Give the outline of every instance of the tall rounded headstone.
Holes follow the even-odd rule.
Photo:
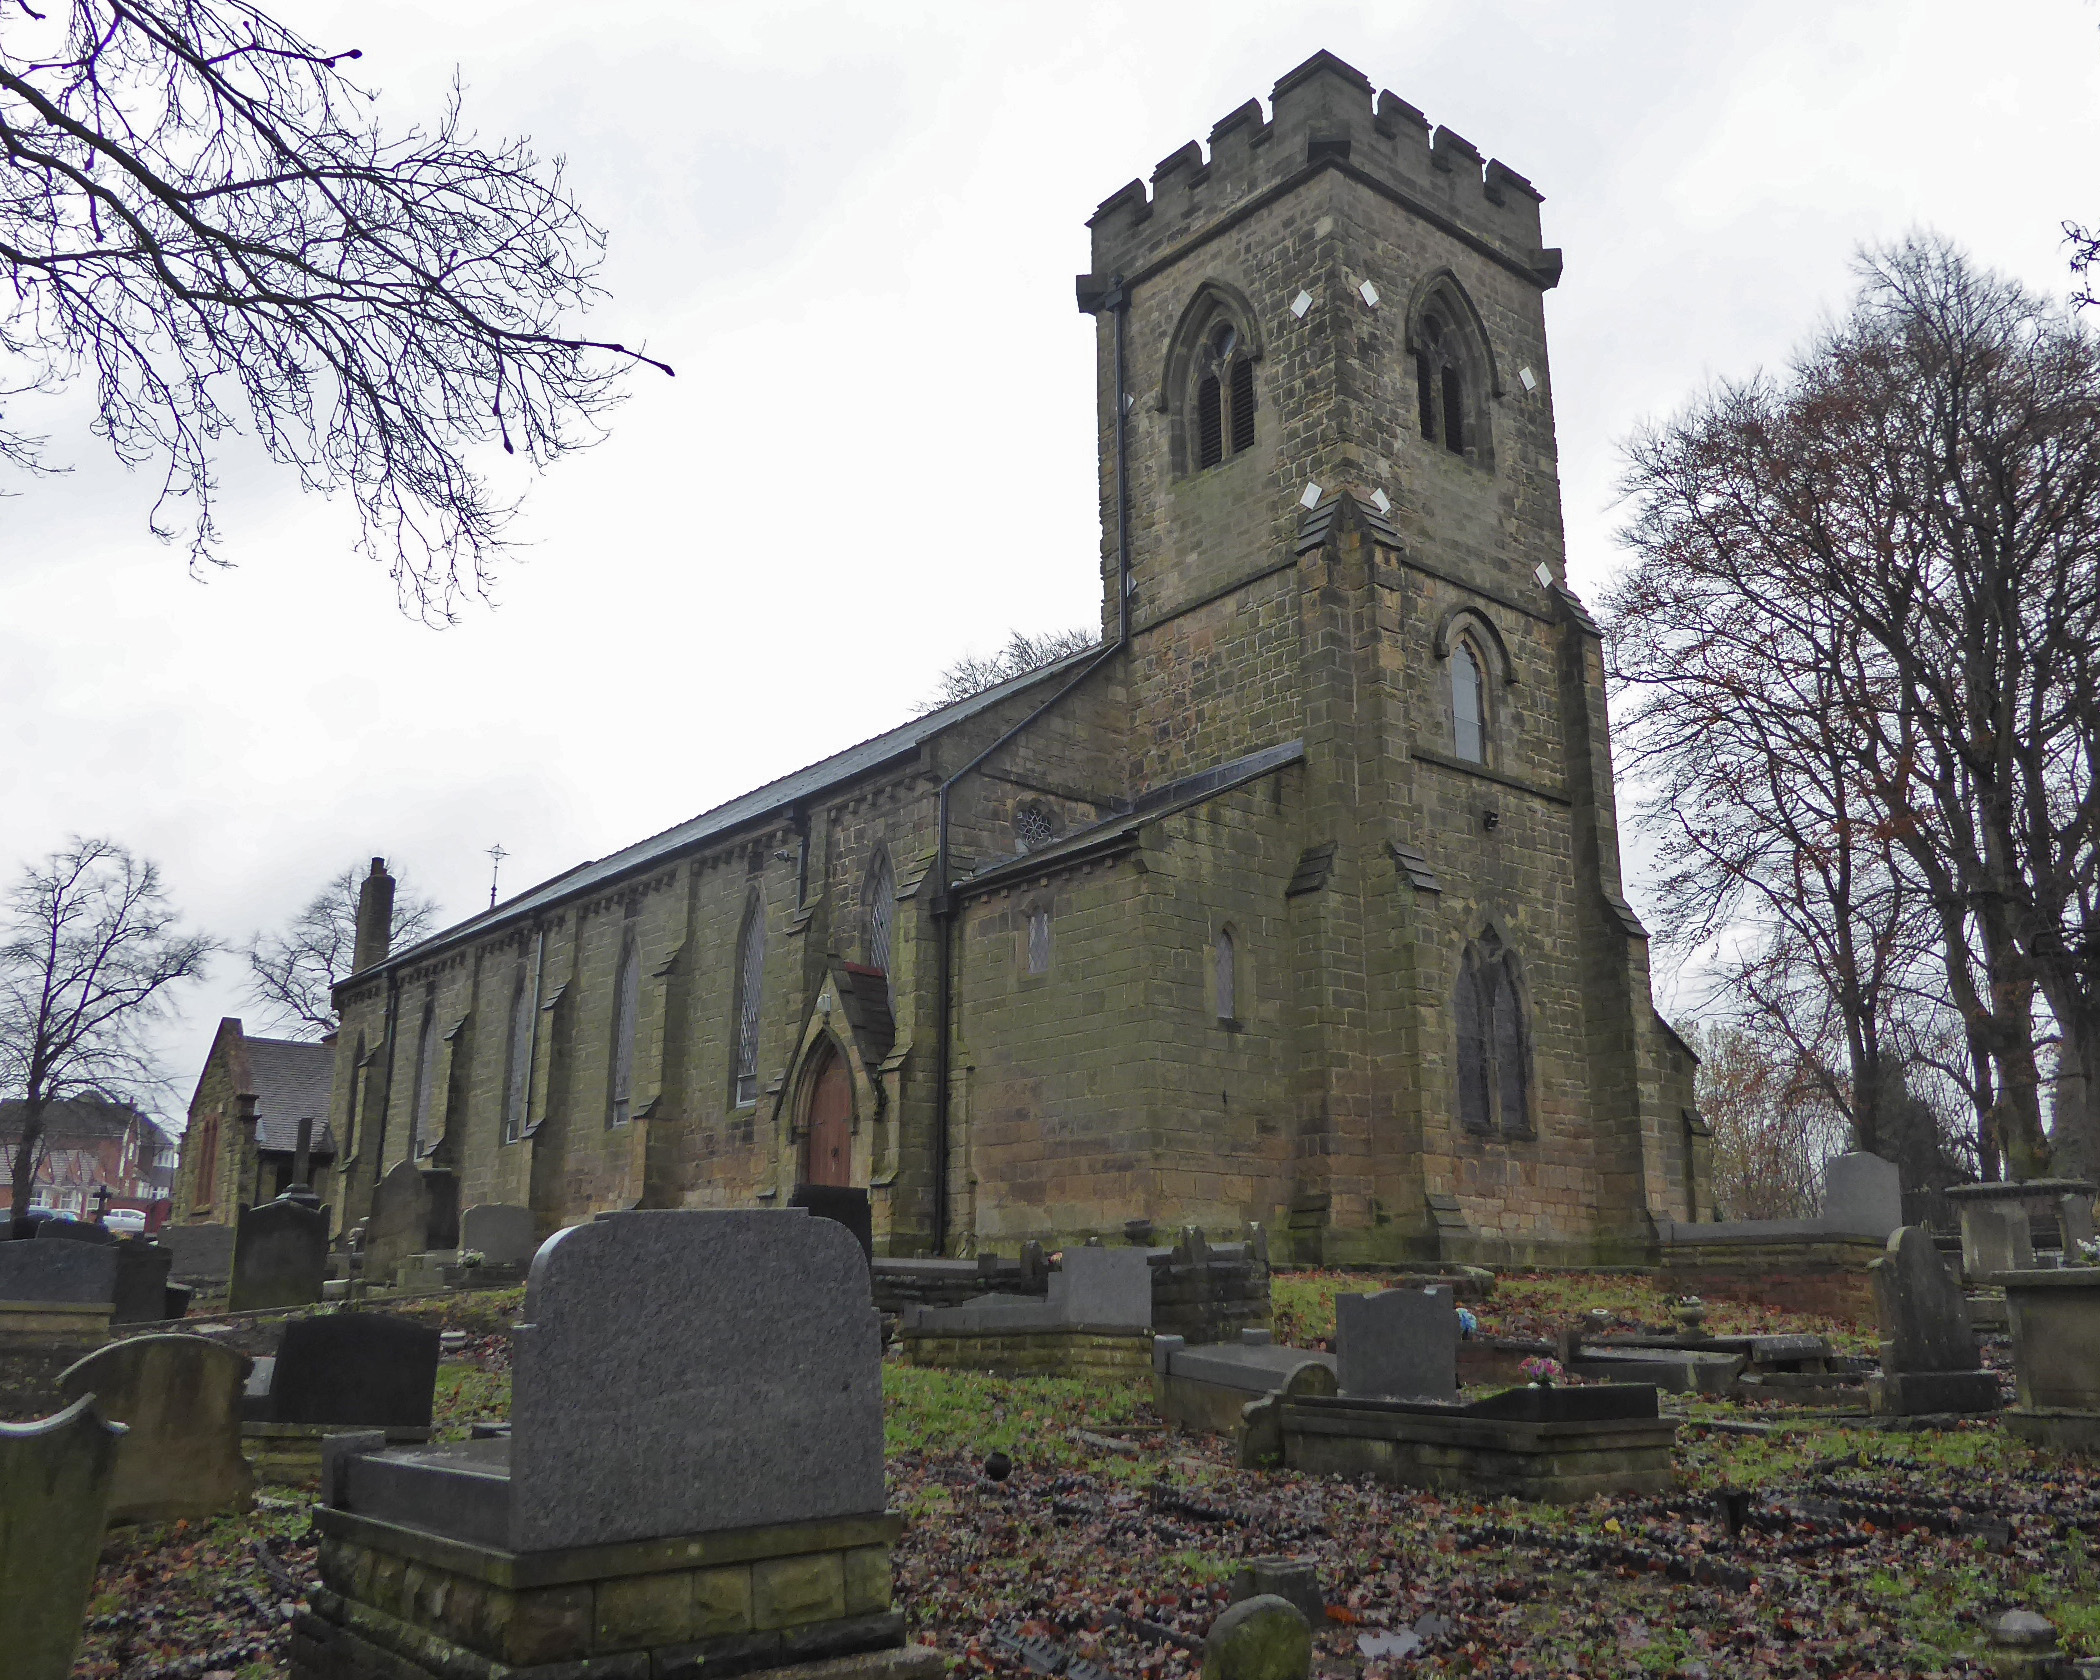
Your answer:
[[[69,1680],[93,1584],[124,1428],[101,1418],[91,1397],[83,1397],[56,1415],[25,1426],[0,1423],[0,1669],[12,1680]]]
[[[248,1357],[200,1336],[157,1334],[130,1338],[99,1350],[64,1371],[59,1384],[68,1401],[92,1396],[105,1416],[129,1429],[119,1449],[109,1513],[110,1521],[169,1521],[249,1508],[254,1479],[241,1447],[241,1396],[252,1362]]]
[[[252,1311],[312,1304],[320,1301],[327,1270],[327,1213],[283,1198],[240,1211],[227,1310]]]

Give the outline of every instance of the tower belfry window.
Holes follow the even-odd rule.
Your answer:
[[[1193,433],[1195,464],[1199,470],[1213,466],[1253,446],[1255,430],[1255,388],[1253,364],[1234,325],[1222,321],[1209,333],[1199,354],[1193,398]]]
[[[1463,456],[1468,447],[1467,378],[1461,355],[1460,337],[1438,314],[1425,314],[1418,325],[1415,353],[1419,426],[1424,439],[1440,443],[1451,453]]]

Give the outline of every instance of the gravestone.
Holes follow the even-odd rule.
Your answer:
[[[459,1246],[458,1189],[457,1176],[448,1170],[421,1168],[405,1160],[385,1175],[375,1190],[365,1234],[363,1276],[367,1284],[386,1285],[395,1282],[402,1262],[414,1254],[455,1249]]]
[[[459,1241],[461,1250],[480,1252],[489,1266],[523,1265],[529,1262],[538,1245],[535,1216],[529,1207],[506,1204],[485,1204],[468,1209],[462,1216]]]
[[[55,1218],[42,1221],[37,1230],[37,1238],[104,1244],[116,1241],[115,1234],[102,1225],[90,1222]]]
[[[511,1412],[509,1545],[527,1551],[879,1513],[884,1500],[879,1318],[869,1301],[866,1262],[844,1228],[798,1211],[635,1211],[556,1233],[536,1256],[515,1347]]]
[[[1928,1227],[1912,1226],[1900,1228],[1889,1240],[1886,1254],[1870,1266],[1880,1326],[1882,1375],[1873,1385],[1876,1410],[1891,1415],[1997,1410],[1999,1401],[1996,1375],[1983,1369],[1962,1290],[1946,1270]]]
[[[1203,1680],[1307,1680],[1312,1664],[1312,1632],[1307,1617],[1287,1599],[1270,1593],[1239,1600],[1216,1619],[1205,1640],[1201,1670]]]
[[[1961,1207],[1964,1270],[1971,1280],[2001,1272],[2033,1269],[2034,1260],[2030,1227],[2025,1207],[2019,1204],[1972,1203]]]
[[[29,1241],[0,1241],[0,1302],[67,1304],[106,1306],[113,1304],[119,1263],[114,1245]]]
[[[1256,1557],[1245,1561],[1234,1574],[1230,1588],[1231,1601],[1236,1602],[1264,1595],[1279,1597],[1296,1606],[1309,1622],[1326,1622],[1324,1597],[1319,1584],[1316,1561],[1310,1558]]]
[[[166,1251],[142,1237],[126,1237],[114,1245],[118,1263],[114,1287],[112,1324],[161,1323],[168,1315],[169,1276],[173,1259]]]
[[[1451,1399],[1458,1393],[1456,1371],[1459,1325],[1454,1294],[1447,1285],[1418,1290],[1390,1290],[1371,1295],[1337,1296],[1335,1346],[1340,1393],[1350,1398]]]
[[[247,1356],[202,1337],[155,1333],[115,1343],[74,1364],[61,1376],[60,1387],[68,1401],[92,1395],[103,1416],[129,1429],[119,1448],[108,1521],[172,1521],[248,1509],[255,1477],[241,1450],[241,1393],[251,1363]]]
[[[1872,1153],[1856,1151],[1833,1157],[1825,1166],[1821,1222],[1830,1229],[1885,1239],[1902,1224],[1902,1178],[1896,1164]]]
[[[356,1425],[396,1429],[430,1427],[442,1334],[434,1327],[383,1314],[342,1312],[288,1323],[269,1378],[264,1422],[294,1425]]]
[[[99,1417],[91,1400],[83,1398],[54,1416],[26,1425],[0,1424],[0,1667],[11,1680],[69,1680],[97,1567],[123,1430]]]
[[[230,1277],[236,1234],[234,1226],[215,1224],[178,1225],[170,1224],[161,1231],[158,1241],[171,1254],[171,1277],[173,1281],[203,1285],[210,1288],[225,1287]]]
[[[327,1273],[327,1211],[282,1198],[240,1211],[227,1307],[232,1312],[264,1310],[318,1303]]]
[[[789,1207],[805,1209],[814,1216],[834,1220],[853,1233],[864,1255],[872,1260],[872,1233],[869,1194],[865,1188],[802,1184],[792,1191]]]
[[[1046,1302],[1071,1324],[1110,1327],[1149,1327],[1152,1322],[1153,1289],[1150,1256],[1132,1249],[1066,1248],[1059,1271],[1050,1275]]]
[[[2065,1264],[2081,1263],[2080,1255],[2083,1245],[2092,1241],[2094,1236],[2093,1201],[2091,1196],[2076,1192],[2064,1194],[2056,1199],[2056,1213],[2063,1240]]]

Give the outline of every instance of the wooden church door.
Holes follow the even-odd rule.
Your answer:
[[[851,1131],[853,1107],[850,1077],[845,1063],[835,1050],[828,1050],[812,1091],[807,1123],[805,1182],[815,1185],[846,1187],[851,1185]]]

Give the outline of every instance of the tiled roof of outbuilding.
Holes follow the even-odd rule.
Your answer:
[[[253,1093],[257,1098],[257,1138],[260,1149],[290,1153],[296,1150],[299,1120],[310,1117],[315,1123],[310,1148],[315,1156],[333,1156],[336,1146],[327,1125],[335,1052],[330,1044],[270,1039],[243,1035]]]

